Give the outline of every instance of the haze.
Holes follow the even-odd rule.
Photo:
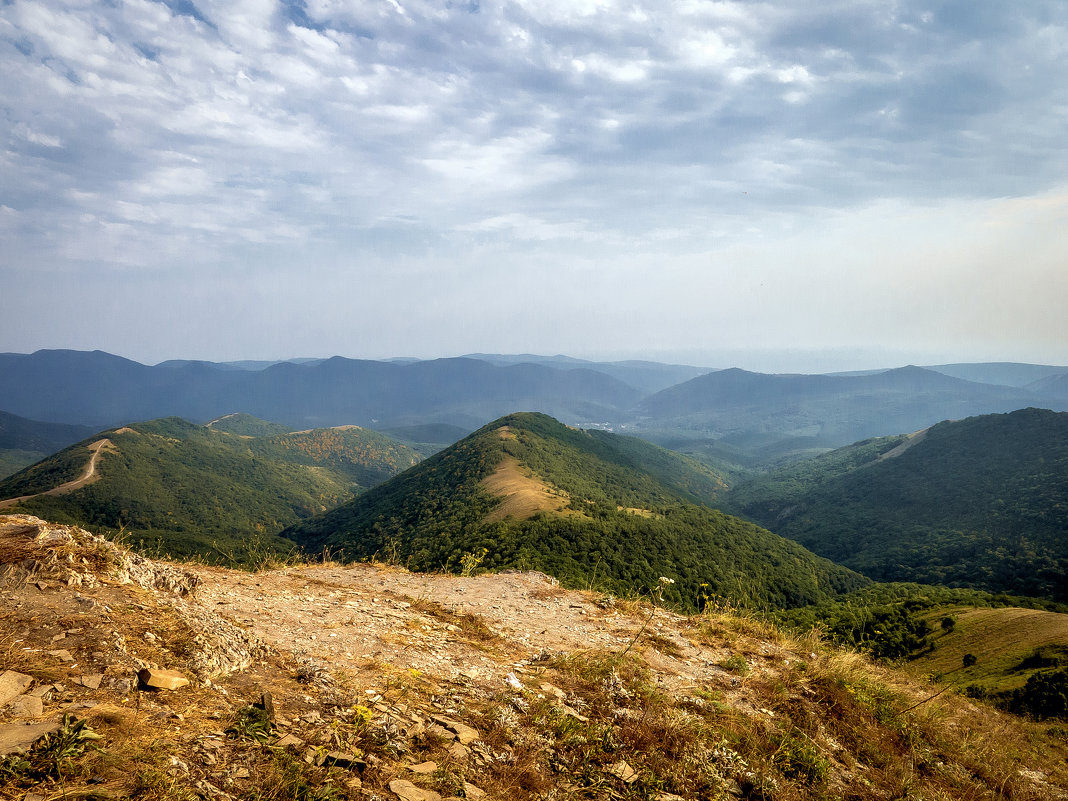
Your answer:
[[[432,2],[140,0],[110,3],[17,0],[0,4],[0,351],[29,352],[43,347],[98,348],[150,363],[170,358],[241,359],[297,356],[430,357],[476,352],[560,352],[595,358],[647,357],[753,369],[818,370],[991,359],[1068,364],[1068,123],[1068,7],[1062,2],[782,2]]]

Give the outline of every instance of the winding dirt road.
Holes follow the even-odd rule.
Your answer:
[[[91,455],[85,471],[81,476],[76,479],[46,491],[4,500],[0,500],[0,508],[6,508],[31,498],[43,495],[59,495],[66,494],[82,487],[96,480],[96,465],[100,452],[106,448],[116,449],[114,445],[110,439],[104,438],[88,446]]]

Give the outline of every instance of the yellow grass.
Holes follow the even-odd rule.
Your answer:
[[[569,496],[563,491],[552,487],[540,480],[523,472],[519,462],[514,457],[505,457],[498,466],[495,472],[483,480],[482,485],[486,490],[502,498],[502,503],[487,516],[486,522],[494,522],[511,517],[517,519],[527,519],[539,512],[551,512],[565,515],[578,513],[566,508],[570,500]]]
[[[931,623],[938,633],[934,650],[910,663],[910,668],[925,674],[940,675],[961,685],[976,684],[992,689],[1010,689],[1024,684],[1031,671],[1013,671],[1036,648],[1055,646],[1068,649],[1068,615],[1038,610],[1015,608],[984,609],[953,608],[940,610]],[[939,631],[939,622],[944,615],[955,618],[956,624],[952,632],[944,634]],[[963,669],[963,656],[970,653],[977,658],[976,665]]]

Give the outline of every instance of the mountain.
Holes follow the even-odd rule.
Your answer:
[[[443,422],[470,430],[517,408],[532,408],[576,421],[613,419],[636,402],[642,393],[618,380],[588,368],[561,369],[535,364],[495,365],[473,359],[452,359],[399,363],[347,359],[339,357],[319,361],[277,363],[260,370],[240,370],[205,362],[180,362],[152,367],[101,352],[39,351],[30,355],[0,354],[0,371],[6,379],[0,387],[0,407],[11,413],[49,421],[91,425],[97,428],[165,416],[207,421],[238,408],[263,419],[298,428],[357,424],[367,427],[391,427]]]
[[[231,556],[238,561],[249,558],[257,549],[292,548],[292,544],[280,539],[277,533],[289,524],[352,498],[354,494],[415,464],[420,457],[408,447],[376,432],[350,427],[250,436],[236,434],[174,418],[164,418],[101,432],[1,481],[0,499],[27,497],[18,504],[0,503],[11,508],[101,530],[121,530],[127,539],[176,555],[198,555],[213,560]],[[246,430],[254,423],[248,416],[240,418]]]
[[[967,381],[913,365],[873,374],[857,375],[769,375],[731,369],[708,374],[644,398],[638,406],[643,418],[635,430],[666,429],[686,430],[724,439],[757,435],[781,439],[804,438],[816,445],[839,446],[865,438],[924,428],[938,421],[994,412],[1006,412],[1036,404],[1036,395],[1024,389],[983,384]]]
[[[1053,376],[1068,374],[1068,367],[1007,362],[993,362],[991,363],[965,363],[934,365],[927,368],[936,372],[974,382],[1015,387],[1028,387],[1034,383]]]
[[[530,363],[562,369],[589,369],[612,377],[646,394],[653,393],[709,372],[708,368],[702,368],[685,365],[667,364],[643,360],[629,360],[610,362],[594,362],[562,355],[550,356],[541,356],[530,354],[509,355],[495,354],[471,354],[467,357],[499,365]]]
[[[417,570],[469,570],[478,565],[542,570],[576,586],[596,586],[622,594],[657,586],[660,575],[674,580],[663,597],[691,609],[708,599],[724,597],[751,606],[796,606],[824,599],[863,585],[866,580],[758,527],[699,504],[724,490],[719,477],[694,461],[631,437],[570,428],[543,414],[523,413],[503,417],[400,475],[336,509],[290,527],[282,534],[311,551],[322,549],[346,559],[388,557]]]
[[[94,432],[90,427],[42,422],[28,419],[0,411],[0,479],[17,471],[64,447],[80,440]]]
[[[907,581],[965,587],[1068,601],[1068,414],[1036,409],[1024,409],[1007,414],[987,415],[938,424],[905,440],[891,438],[864,442],[735,487],[728,498],[728,508],[835,561],[882,581]]]

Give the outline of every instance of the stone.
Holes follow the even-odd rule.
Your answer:
[[[467,746],[455,741],[449,746],[448,753],[451,758],[459,762],[465,762],[471,757],[471,751]]]
[[[476,786],[465,781],[463,784],[465,797],[469,799],[481,799],[487,796],[486,792]]]
[[[31,676],[13,671],[8,670],[0,675],[0,707],[2,707],[14,698],[25,693],[33,681]]]
[[[389,789],[403,801],[442,801],[442,796],[437,792],[420,788],[410,782],[405,780],[395,779],[389,783]]]
[[[631,784],[638,780],[638,774],[629,764],[621,760],[608,768],[607,772],[619,779],[627,784]]]
[[[48,654],[64,662],[74,662],[74,657],[68,650],[62,649],[54,650],[48,651]]]
[[[474,728],[453,720],[439,716],[433,716],[434,722],[452,733],[461,744],[466,745],[480,738],[479,732]]]
[[[367,761],[353,753],[330,751],[326,753],[323,763],[329,766],[339,767],[345,769],[356,769],[362,771],[367,767]]]
[[[103,674],[91,674],[89,675],[83,675],[74,680],[74,682],[90,689],[95,690],[99,688],[103,679]]]
[[[0,756],[5,756],[13,753],[26,751],[38,740],[45,736],[59,731],[61,727],[58,721],[32,724],[15,723],[0,725]]]
[[[408,770],[418,774],[428,775],[432,774],[436,771],[438,766],[436,762],[431,761],[428,761],[408,766]]]
[[[39,697],[28,695],[20,695],[10,701],[10,708],[14,717],[39,717],[43,715],[43,700]]]
[[[290,747],[299,748],[304,745],[304,740],[301,739],[292,734],[287,734],[273,743],[274,746],[283,748]]]
[[[138,672],[138,677],[141,683],[148,688],[162,690],[176,690],[189,684],[189,680],[181,672],[152,668],[145,668]]]

